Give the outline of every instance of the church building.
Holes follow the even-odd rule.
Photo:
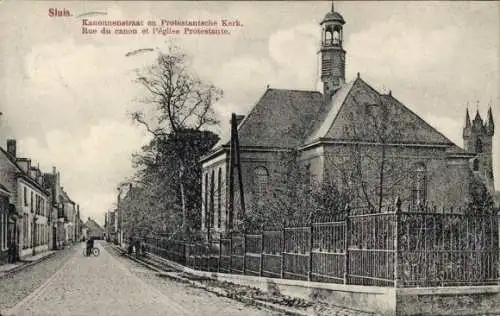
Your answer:
[[[492,157],[492,138],[494,134],[494,125],[491,108],[484,123],[478,112],[471,123],[467,109],[465,126],[463,132],[464,150],[426,122],[389,92],[382,94],[361,78],[359,72],[353,80],[347,82],[343,30],[345,23],[344,17],[332,9],[321,22],[321,79],[324,91],[305,91],[268,88],[246,116],[237,116],[242,180],[246,207],[244,212],[251,212],[257,206],[265,202],[265,197],[284,183],[295,179],[284,179],[291,158],[305,172],[308,183],[334,183],[340,192],[348,192],[352,198],[350,206],[381,211],[380,206],[392,203],[397,196],[405,205],[434,205],[438,207],[458,207],[465,204],[470,194],[470,184],[474,177],[481,180],[490,192],[494,192]],[[230,147],[228,139],[220,142],[201,160],[203,173],[202,186],[202,228],[215,232],[224,232],[235,225],[242,215],[236,201],[233,215],[228,212],[230,157]]]

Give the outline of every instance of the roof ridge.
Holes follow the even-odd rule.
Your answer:
[[[358,77],[353,80],[347,83],[340,88],[336,90],[331,99],[326,104],[330,104],[330,108],[327,113],[326,117],[320,125],[317,131],[313,131],[313,134],[307,137],[305,141],[307,143],[313,141],[318,138],[320,138],[323,136],[314,137],[321,132],[324,123],[325,125],[327,120],[330,113],[333,109],[333,99],[341,89],[349,87],[349,88],[342,101],[330,124],[328,124],[328,127],[324,133],[320,133],[326,135],[335,122],[344,105],[345,101],[348,97],[357,80],[362,80]]]
[[[392,99],[405,109],[412,115],[416,117],[419,121],[423,123],[441,136],[449,142],[449,143],[461,148],[461,147],[457,145],[442,133],[417,114],[408,107],[403,104],[402,102],[397,99],[391,94],[392,95],[382,95],[388,98]]]
[[[266,93],[269,90],[276,90],[285,91],[300,92],[317,93],[322,95],[323,94],[319,91],[315,90],[309,90],[297,89],[293,89],[275,88],[268,88],[267,90],[266,88]]]

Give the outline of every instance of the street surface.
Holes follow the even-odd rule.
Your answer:
[[[185,284],[158,277],[151,271],[127,259],[110,254],[103,246],[105,242],[95,243],[101,252],[99,257],[83,257],[82,252],[85,244],[81,244],[31,268],[32,271],[21,272],[8,279],[0,279],[0,306],[3,310],[1,315],[48,315],[52,316],[61,315],[75,316],[80,315],[139,315],[143,316],[168,315],[273,315],[273,313],[226,298],[221,297]],[[24,287],[16,284],[16,282],[24,283]],[[7,299],[2,298],[7,290]],[[26,296],[31,289],[35,291]],[[14,294],[21,289],[22,293]],[[28,287],[29,282],[35,283]],[[18,303],[12,309],[7,309]]]

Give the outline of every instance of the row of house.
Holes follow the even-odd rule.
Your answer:
[[[60,180],[60,173],[54,166],[52,172],[42,172],[38,166],[33,165],[31,159],[17,156],[16,140],[8,139],[6,149],[0,146],[0,264],[38,254],[45,251],[59,249],[64,246],[80,240],[83,223],[80,217],[79,205],[75,203],[61,185]]]

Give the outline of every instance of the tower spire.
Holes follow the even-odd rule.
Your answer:
[[[331,3],[331,12],[334,12],[334,1],[332,0]]]
[[[493,136],[494,134],[494,124],[492,112],[491,106],[490,106],[488,111],[487,118],[487,132],[489,136]]]
[[[468,128],[472,125],[471,124],[469,113],[468,105],[467,104],[466,114],[466,118],[465,127]]]

